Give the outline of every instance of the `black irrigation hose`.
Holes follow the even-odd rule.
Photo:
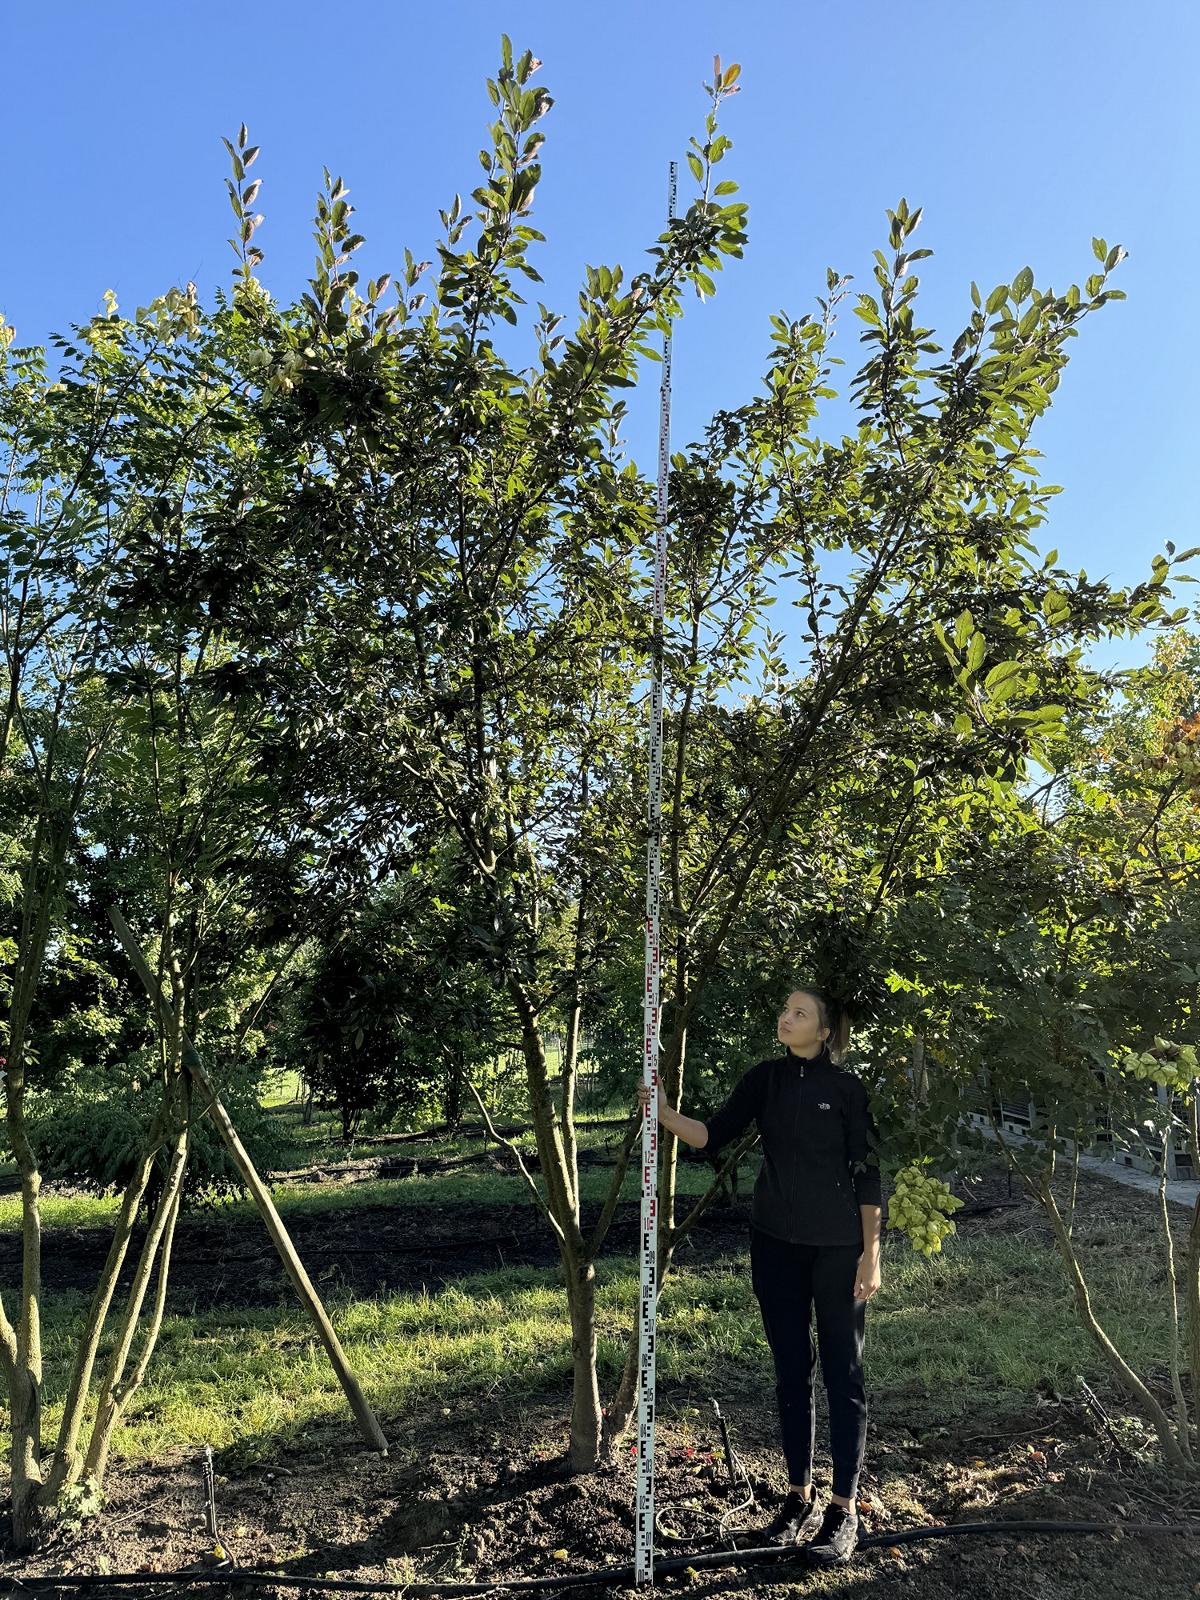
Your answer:
[[[559,1576],[491,1582],[375,1581],[279,1575],[255,1570],[227,1568],[205,1572],[189,1571],[95,1575],[50,1574],[26,1579],[4,1579],[0,1596],[14,1600],[23,1595],[41,1593],[47,1585],[59,1590],[171,1583],[175,1585],[204,1584],[274,1585],[281,1588],[360,1593],[467,1595],[509,1591],[543,1591],[590,1585],[629,1586],[637,1568],[633,1564]],[[926,1539],[1004,1533],[1119,1533],[1140,1535],[1179,1534],[1200,1538],[1200,1523],[1114,1523],[1026,1520],[1001,1520],[989,1522],[944,1524],[875,1533],[858,1539],[857,1549],[915,1543]],[[725,1550],[673,1556],[653,1563],[654,1574],[693,1567],[752,1564],[767,1559],[803,1563],[804,1545],[769,1545],[741,1550]]]

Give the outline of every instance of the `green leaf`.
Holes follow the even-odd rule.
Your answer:
[[[1002,284],[994,288],[987,300],[985,310],[988,315],[993,314],[1004,306],[1007,300],[1009,291],[1007,285]]]
[[[703,181],[703,166],[699,157],[693,152],[688,152],[687,157],[688,163],[693,175],[698,182]]]
[[[1013,281],[1012,286],[1012,294],[1018,302],[1022,300],[1029,294],[1033,284],[1033,272],[1029,266],[1024,266]]]
[[[1096,259],[1102,262],[1106,259],[1107,249],[1106,241],[1102,238],[1093,236],[1092,241],[1092,248]]]
[[[944,629],[940,622],[934,621],[932,625],[932,630],[952,664],[957,660],[954,650],[951,648]]]
[[[986,641],[981,633],[976,632],[972,636],[966,664],[968,673],[976,673],[983,663],[986,652]]]
[[[990,702],[997,705],[1002,704],[1023,688],[1023,675],[1019,672],[999,682],[989,695]]]

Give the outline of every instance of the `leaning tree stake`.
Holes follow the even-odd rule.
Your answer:
[[[635,1528],[635,1582],[648,1586],[653,1582],[655,1345],[657,1284],[657,1226],[658,1132],[657,1101],[660,1019],[660,923],[663,629],[666,566],[670,412],[671,326],[669,320],[664,333],[663,373],[661,386],[657,510],[656,570],[653,599],[652,680],[650,701],[647,887],[646,895],[643,1081],[651,1090],[643,1127],[641,1240],[640,1378],[638,1436],[638,1467]],[[669,163],[668,226],[675,216],[676,162]]]
[[[211,1113],[236,1165],[252,1195],[300,1299],[312,1318],[368,1446],[387,1456],[388,1444],[380,1425],[348,1363],[330,1319],[304,1267],[267,1188],[242,1143],[224,1105],[217,1094],[189,1037],[182,1033],[182,1065],[196,1087],[202,1090],[206,1105],[200,1116]],[[170,1021],[167,1005],[149,965],[118,906],[109,906],[109,917],[130,960],[146,988],[164,1029]]]

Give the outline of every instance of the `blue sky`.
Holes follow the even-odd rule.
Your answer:
[[[923,208],[920,319],[947,349],[967,316],[972,277],[985,292],[1029,263],[1038,288],[1082,284],[1093,268],[1093,233],[1130,251],[1111,281],[1129,295],[1084,321],[1050,412],[1035,434],[1045,481],[1064,485],[1040,539],[1069,569],[1132,584],[1169,538],[1181,549],[1200,542],[1190,488],[1198,419],[1187,273],[1200,254],[1194,177],[1200,156],[1193,78],[1200,41],[1198,9],[1184,0],[973,3],[969,0],[834,6],[792,3],[594,5],[449,1],[441,6],[331,7],[301,0],[58,3],[9,9],[0,129],[13,185],[0,261],[0,310],[27,344],[98,312],[110,286],[125,310],[191,278],[205,297],[234,270],[223,136],[245,121],[260,147],[262,280],[280,298],[298,293],[311,268],[311,215],[323,164],[345,178],[366,243],[357,261],[364,274],[400,268],[404,245],[430,256],[441,207],[476,184],[502,30],[545,62],[538,79],[554,94],[535,221],[546,235],[534,295],[570,315],[583,265],[619,262],[636,271],[664,220],[667,165],[701,129],[713,53],[742,65],[742,92],[723,107],[722,128],[735,142],[724,163],[750,207],[748,254],[720,275],[716,300],[690,304],[675,336],[673,441],[694,437],[714,407],[739,403],[756,388],[769,347],[768,314],[813,311],[828,266],[853,274],[852,290],[873,291],[872,249],[887,249],[885,210],[902,196]],[[630,448],[653,470],[657,368],[631,404]],[[833,380],[843,388],[864,354],[848,299],[832,349],[846,361]],[[1145,639],[1093,650],[1096,665],[1125,666],[1147,658]],[[831,405],[823,428],[838,437],[850,413]]]

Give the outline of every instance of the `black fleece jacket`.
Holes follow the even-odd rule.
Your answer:
[[[866,1089],[858,1077],[834,1064],[825,1044],[815,1057],[805,1058],[791,1053],[761,1061],[745,1072],[726,1101],[706,1123],[709,1138],[702,1152],[711,1157],[743,1133],[754,1120],[761,1139],[764,1160],[753,1190],[752,1221],[763,1232],[794,1243],[864,1245],[859,1205],[882,1205],[877,1130]]]

